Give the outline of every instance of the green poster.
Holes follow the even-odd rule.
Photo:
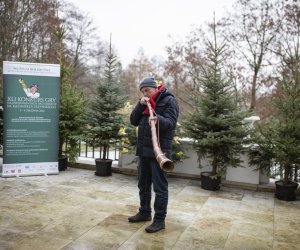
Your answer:
[[[3,62],[3,100],[4,130],[3,139],[4,143],[3,148],[3,159],[2,176],[18,176],[44,174],[53,174],[58,173],[58,140],[59,118],[59,95],[60,73],[60,65],[52,64],[43,64],[11,62]]]

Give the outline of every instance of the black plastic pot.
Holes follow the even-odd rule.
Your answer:
[[[211,172],[201,172],[201,187],[206,190],[215,191],[220,189],[221,177],[222,176],[218,176],[214,175],[214,177]]]
[[[98,176],[111,176],[112,174],[112,160],[110,159],[102,160],[104,159],[95,159],[96,166],[96,170],[95,175]]]
[[[65,155],[61,155],[63,156],[59,156],[58,159],[58,170],[61,171],[65,171],[67,169],[68,163],[68,157]]]
[[[298,185],[299,184],[295,182],[291,182],[288,184],[284,184],[283,181],[280,180],[275,182],[276,190],[275,197],[279,199],[280,200],[288,201],[292,201],[296,199],[295,190],[297,189]]]

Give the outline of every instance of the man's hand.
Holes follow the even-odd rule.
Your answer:
[[[143,105],[147,105],[148,100],[149,102],[149,97],[142,97],[140,100],[140,104]]]
[[[27,87],[23,79],[19,79],[18,81],[23,88],[27,88]]]

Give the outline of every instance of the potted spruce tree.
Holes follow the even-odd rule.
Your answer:
[[[195,110],[189,114],[184,123],[185,128],[188,136],[194,140],[194,147],[198,155],[199,166],[202,167],[202,161],[206,159],[211,163],[211,171],[201,172],[201,188],[209,190],[220,190],[221,176],[225,173],[227,166],[234,167],[239,166],[241,162],[240,155],[243,149],[243,144],[247,134],[246,128],[243,124],[243,119],[247,116],[248,112],[239,111],[236,99],[234,93],[233,83],[229,77],[224,73],[225,51],[226,44],[223,42],[219,45],[217,41],[216,30],[216,25],[212,24],[213,37],[212,41],[207,41],[205,48],[205,63],[200,66],[200,74],[199,83],[203,91],[200,96],[195,98]]]
[[[75,162],[79,149],[78,142],[78,138],[82,132],[82,118],[85,111],[85,99],[82,91],[76,87],[71,85],[72,75],[74,69],[69,62],[69,60],[66,52],[64,40],[66,39],[66,30],[63,25],[59,25],[56,30],[55,34],[57,37],[58,44],[57,51],[57,55],[61,68],[60,102],[59,119],[59,134],[58,157],[58,167],[60,172],[66,169],[68,165],[68,159],[71,163]]]
[[[257,126],[255,135],[253,139],[254,143],[250,148],[249,155],[249,161],[250,165],[254,166],[256,170],[259,170],[265,174],[280,179],[280,180],[275,181],[275,197],[281,200],[291,201],[296,199],[295,192],[298,186],[297,179],[297,167],[300,166],[300,158],[299,154],[300,150],[300,119],[297,124],[290,120],[272,118],[265,124],[261,124]],[[300,108],[298,103],[298,108]]]
[[[257,168],[271,174],[280,180],[275,181],[275,195],[278,199],[288,201],[296,199],[295,191],[298,187],[300,162],[300,43],[299,39],[300,35],[300,26],[299,17],[296,5],[284,5],[284,18],[282,21],[280,37],[276,45],[275,54],[278,58],[280,63],[278,73],[278,77],[275,78],[276,88],[273,92],[273,102],[274,111],[272,117],[258,127],[256,131],[255,143],[251,149],[250,154],[250,164],[256,165]]]
[[[276,111],[273,117],[268,120],[265,124],[261,124],[257,127],[253,145],[250,151],[250,164],[255,166],[260,171],[281,179],[275,182],[276,191],[275,196],[279,199],[289,201],[296,199],[295,192],[298,186],[297,180],[298,176],[298,171],[300,164],[300,77],[299,79],[300,72],[299,67],[300,61],[294,60],[296,58],[290,58],[290,60],[283,60],[283,65],[280,76],[277,81],[277,88],[276,93],[273,99],[274,106]]]
[[[95,159],[96,165],[96,170],[95,175],[100,176],[109,176],[113,173],[111,168],[113,159],[109,159],[109,147],[112,142],[120,138],[119,133],[120,128],[124,126],[123,118],[119,111],[124,105],[125,100],[121,90],[119,78],[119,63],[113,52],[110,44],[109,50],[106,56],[105,62],[106,62],[103,76],[99,81],[96,89],[96,93],[90,102],[88,108],[86,115],[87,128],[86,131],[86,139],[96,147],[101,146],[103,148],[99,159]]]
[[[86,100],[85,100],[83,92],[76,87],[71,85],[70,83],[72,68],[67,66],[62,62],[61,69],[60,107],[59,120],[59,157],[58,161],[59,163],[59,171],[64,171],[67,167],[68,161],[74,163],[79,152],[79,146],[78,144],[79,138],[83,130],[82,121],[83,116],[85,111],[85,106]]]

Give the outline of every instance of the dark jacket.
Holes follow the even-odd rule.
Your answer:
[[[166,153],[166,157],[171,158],[172,142],[175,132],[176,125],[179,113],[179,110],[177,102],[173,94],[166,89],[164,89],[157,97],[155,101],[156,105],[155,111],[159,120],[159,132],[160,146],[163,153]],[[146,110],[146,105],[142,105],[138,102],[130,116],[130,120],[131,124],[138,127],[138,134],[136,154],[137,156],[148,157],[155,157],[152,144],[151,129],[149,122],[149,116],[142,113]]]

